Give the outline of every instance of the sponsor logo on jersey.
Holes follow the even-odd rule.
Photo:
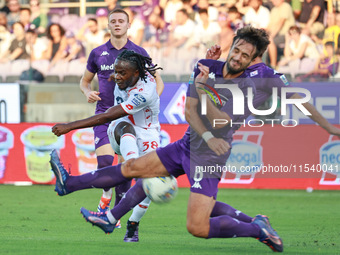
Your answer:
[[[103,51],[100,56],[105,56],[110,54],[106,51]]]
[[[132,98],[131,103],[135,105],[136,106],[140,105],[142,103],[146,102],[146,100],[143,96],[139,94],[135,94],[133,100]]]
[[[250,73],[250,77],[252,77],[258,75],[258,70],[256,70]]]
[[[114,70],[114,64],[110,64],[112,65],[103,65],[99,66],[101,67],[101,71],[110,70]]]
[[[97,143],[98,145],[99,139],[100,141],[99,137],[95,137],[94,141],[96,145]]]

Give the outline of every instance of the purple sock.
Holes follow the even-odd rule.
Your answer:
[[[114,160],[114,156],[110,155],[100,155],[102,156],[97,156],[97,160],[98,166],[97,164],[97,169],[100,169],[108,166],[112,166]],[[107,191],[111,188],[105,188],[107,189],[103,189],[106,191]]]
[[[121,172],[121,164],[118,165],[106,167],[95,171],[78,176],[70,176],[66,183],[66,187],[69,192],[86,189],[93,188],[110,188],[131,180],[131,179],[124,177]]]
[[[122,198],[118,205],[114,207],[111,211],[111,212],[115,219],[119,219],[132,209],[138,204],[146,198],[146,196],[142,186],[142,179],[138,179],[135,185],[127,191],[124,198]]]
[[[252,237],[256,238],[260,236],[260,228],[259,226],[255,224],[247,223],[240,221],[227,215],[225,215],[216,217],[210,219],[210,228],[208,238],[220,238],[243,237]]]
[[[120,202],[122,198],[130,188],[131,186],[131,179],[130,181],[123,183],[115,187],[115,202],[114,206],[115,206]]]
[[[215,217],[225,215],[231,216],[231,217],[239,220],[244,222],[251,223],[251,222],[253,218],[245,214],[240,211],[235,209],[229,205],[228,204],[217,201],[216,201],[215,205],[211,214],[211,217]]]
[[[114,158],[112,155],[100,155],[102,156],[97,156],[97,160],[98,166],[97,164],[97,169],[103,168],[108,166],[112,166]]]

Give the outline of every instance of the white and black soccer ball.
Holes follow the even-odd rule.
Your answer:
[[[178,190],[177,181],[175,177],[171,176],[167,177],[162,177],[144,178],[143,181],[143,187],[144,191],[148,198],[150,198],[153,202],[158,203],[166,203],[172,200],[177,194]]]

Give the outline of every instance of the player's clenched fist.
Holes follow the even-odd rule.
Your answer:
[[[229,143],[224,140],[220,138],[217,138],[213,137],[207,141],[207,144],[212,151],[213,151],[219,156],[224,154],[227,153],[230,148],[230,147]]]
[[[93,91],[88,91],[90,92],[86,93],[86,95],[88,103],[96,103],[94,102],[99,101],[102,99],[98,96],[100,93],[101,92]]]
[[[71,131],[71,129],[70,129],[68,124],[57,124],[52,127],[52,131],[55,135],[60,136],[67,133]]]

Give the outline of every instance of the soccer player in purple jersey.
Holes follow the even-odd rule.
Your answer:
[[[148,53],[141,47],[128,40],[127,31],[130,26],[128,14],[123,9],[115,9],[108,14],[109,20],[108,27],[111,34],[110,40],[104,44],[92,50],[89,56],[86,69],[80,82],[80,88],[89,103],[97,103],[95,114],[103,113],[108,109],[114,105],[114,91],[115,83],[108,79],[113,72],[114,61],[119,54],[126,49],[134,51],[144,56],[149,57]],[[105,124],[94,127],[95,144],[95,148],[98,164],[98,168],[101,168],[112,165],[114,157],[114,152],[110,144],[107,132],[108,127],[110,123],[103,123]],[[103,189],[103,193],[97,210],[104,212],[110,209],[110,205],[112,194],[112,188]],[[130,187],[130,183],[125,183],[115,188],[116,197],[115,202],[115,206],[120,200]],[[164,88],[164,84],[159,74],[156,72],[155,77],[157,85],[157,92],[160,96]],[[92,90],[91,83],[94,78],[95,74],[97,74],[99,85],[99,91]],[[135,209],[133,213],[143,215],[148,206],[143,205]],[[118,161],[123,161],[120,157]],[[117,226],[121,226],[118,222]]]
[[[252,61],[250,65],[245,71],[249,76],[255,84],[256,92],[253,101],[253,105],[255,109],[262,105],[266,100],[272,96],[272,88],[278,88],[278,96],[281,97],[281,88],[291,86],[286,78],[283,74],[277,72],[262,62],[262,55],[264,52],[261,54]],[[311,114],[309,116],[313,121],[317,123],[330,134],[340,137],[340,129],[336,127],[330,123],[320,114],[312,104],[307,102],[302,104]],[[207,51],[206,58],[211,59],[217,60],[221,55],[221,49],[219,45],[214,45]],[[297,93],[287,93],[287,98],[296,99],[301,99],[301,96]]]
[[[222,89],[215,87],[216,83],[235,84],[240,90],[245,91],[254,85],[244,72],[250,62],[260,54],[269,44],[268,36],[264,37],[259,30],[251,27],[239,29],[236,35],[226,62],[207,60],[199,61],[195,68],[194,82],[189,86],[186,104],[186,118],[190,125],[183,138],[162,148],[156,150],[136,159],[129,160],[122,164],[105,168],[79,176],[70,176],[64,168],[55,150],[51,155],[51,167],[57,178],[56,189],[59,195],[65,195],[78,190],[93,188],[101,188],[111,186],[115,186],[128,181],[132,178],[143,178],[172,175],[176,177],[180,175],[186,174],[191,185],[187,216],[187,229],[194,236],[204,238],[252,237],[258,239],[275,251],[283,251],[283,245],[281,239],[271,226],[267,217],[260,215],[252,218],[224,203],[216,201],[221,172],[216,175],[203,173],[197,170],[211,165],[224,166],[230,153],[230,144],[232,137],[231,126],[226,124],[214,127],[213,123],[215,118],[237,121],[241,121],[248,116],[233,114],[233,99],[229,90]],[[82,207],[81,212],[86,220],[99,227],[106,233],[110,233],[114,230],[115,222],[146,197],[142,187],[142,180],[139,179],[117,206],[107,213],[91,212]],[[205,102],[207,115],[203,116],[201,112],[201,100],[207,96],[206,92],[208,88],[219,96],[219,104],[215,105],[210,99]],[[59,131],[54,133],[60,135],[64,133]]]

